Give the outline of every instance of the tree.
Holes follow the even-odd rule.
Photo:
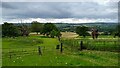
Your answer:
[[[79,26],[77,27],[76,28],[76,33],[80,35],[78,36],[83,36],[84,38],[88,35],[90,34],[86,31],[88,31],[88,27],[84,26]]]
[[[45,35],[46,33],[47,36],[51,34],[49,33],[52,33],[53,35],[54,31],[52,30],[58,31],[57,27],[53,24],[51,23],[45,23],[43,29],[42,33]],[[53,32],[51,32],[51,31],[52,31]]]
[[[39,32],[42,33],[43,25],[40,23],[36,21],[33,21],[32,23],[31,30],[32,28],[32,32],[36,32],[38,35]]]
[[[53,38],[55,38],[53,37],[57,35],[57,31],[53,30],[50,32],[50,36]]]
[[[4,22],[6,23],[2,24],[2,37],[16,37],[20,35],[20,32],[18,28],[11,23]]]
[[[62,35],[59,30],[58,30],[56,34],[56,37],[57,35],[59,42]]]
[[[23,25],[19,26],[19,28],[21,36],[29,36],[30,30],[30,28],[26,25],[21,24]]]
[[[54,38],[55,36],[59,38],[58,39],[60,42],[60,38],[62,34],[60,32],[56,26],[52,23],[45,23],[43,29],[42,33],[45,35],[46,33],[46,35],[51,37]]]
[[[50,35],[53,39],[55,35],[57,38],[58,36],[58,40],[60,38],[61,34],[59,30],[58,31],[54,30],[53,29],[50,33]]]

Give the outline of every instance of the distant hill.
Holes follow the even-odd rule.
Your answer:
[[[116,27],[118,23],[108,23],[100,22],[98,23],[65,23],[59,24],[61,23],[56,23],[55,25],[62,30],[65,29],[73,31],[75,30],[75,27],[80,26],[86,26],[91,27],[95,27],[100,31],[111,31],[115,30]]]

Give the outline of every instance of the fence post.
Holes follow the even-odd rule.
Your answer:
[[[38,54],[41,55],[42,55],[41,48],[42,47],[38,46]]]
[[[60,51],[62,54],[63,50],[62,48],[63,44],[64,43],[61,43],[61,47]]]
[[[83,45],[83,41],[80,41],[80,51],[82,51]]]
[[[57,44],[56,49],[59,49],[60,45],[58,45]]]

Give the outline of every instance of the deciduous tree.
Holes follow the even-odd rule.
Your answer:
[[[33,21],[31,27],[32,32],[36,32],[38,35],[38,33],[42,33],[43,25],[40,23],[36,21]]]
[[[76,33],[80,35],[78,36],[83,36],[84,38],[88,35],[90,34],[86,31],[88,31],[88,27],[84,26],[79,26],[77,27],[76,28]]]
[[[16,37],[20,35],[20,32],[18,28],[16,27],[18,26],[15,26],[11,23],[4,22],[6,23],[2,24],[2,37]]]

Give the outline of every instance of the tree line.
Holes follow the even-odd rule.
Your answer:
[[[36,21],[32,21],[34,22],[31,22],[31,26],[28,26],[24,24],[17,25],[17,26],[11,23],[4,22],[4,24],[2,24],[2,37],[12,37],[25,36],[29,36],[30,32],[36,32],[38,34],[42,34],[46,36],[54,38],[54,37],[58,37],[60,41],[60,38],[62,34],[61,34],[59,29],[57,28],[55,24],[51,23],[46,23],[44,24]],[[91,28],[86,26],[78,26],[76,27],[75,28],[75,32],[80,36],[87,37],[85,36],[90,36],[90,33],[87,32],[90,31]],[[114,32],[114,37],[118,36],[119,38],[120,36],[120,24],[118,24],[117,28],[116,26],[116,31],[112,31]]]
[[[4,24],[2,24],[2,37],[12,37],[25,36],[29,36],[30,32],[36,32],[37,34],[41,34],[54,38],[55,36],[59,38],[60,38],[61,34],[58,28],[52,23],[47,23],[43,24],[39,22],[35,21],[34,20],[31,24],[31,26],[26,26],[28,25],[21,24],[17,26],[11,23],[4,22]]]
[[[97,30],[97,32],[100,30],[94,27],[81,26],[77,26],[75,30],[75,31],[79,36],[83,36],[85,39],[86,36],[90,36],[90,33],[88,31],[92,32],[91,34],[91,36],[93,32],[94,33],[95,32],[91,29]],[[120,37],[120,24],[118,24],[115,29],[116,30],[112,30],[112,34],[115,39],[116,36]],[[100,33],[97,33],[97,37],[99,34]],[[107,33],[106,35],[108,35]],[[104,33],[104,35],[105,35],[105,34]]]

